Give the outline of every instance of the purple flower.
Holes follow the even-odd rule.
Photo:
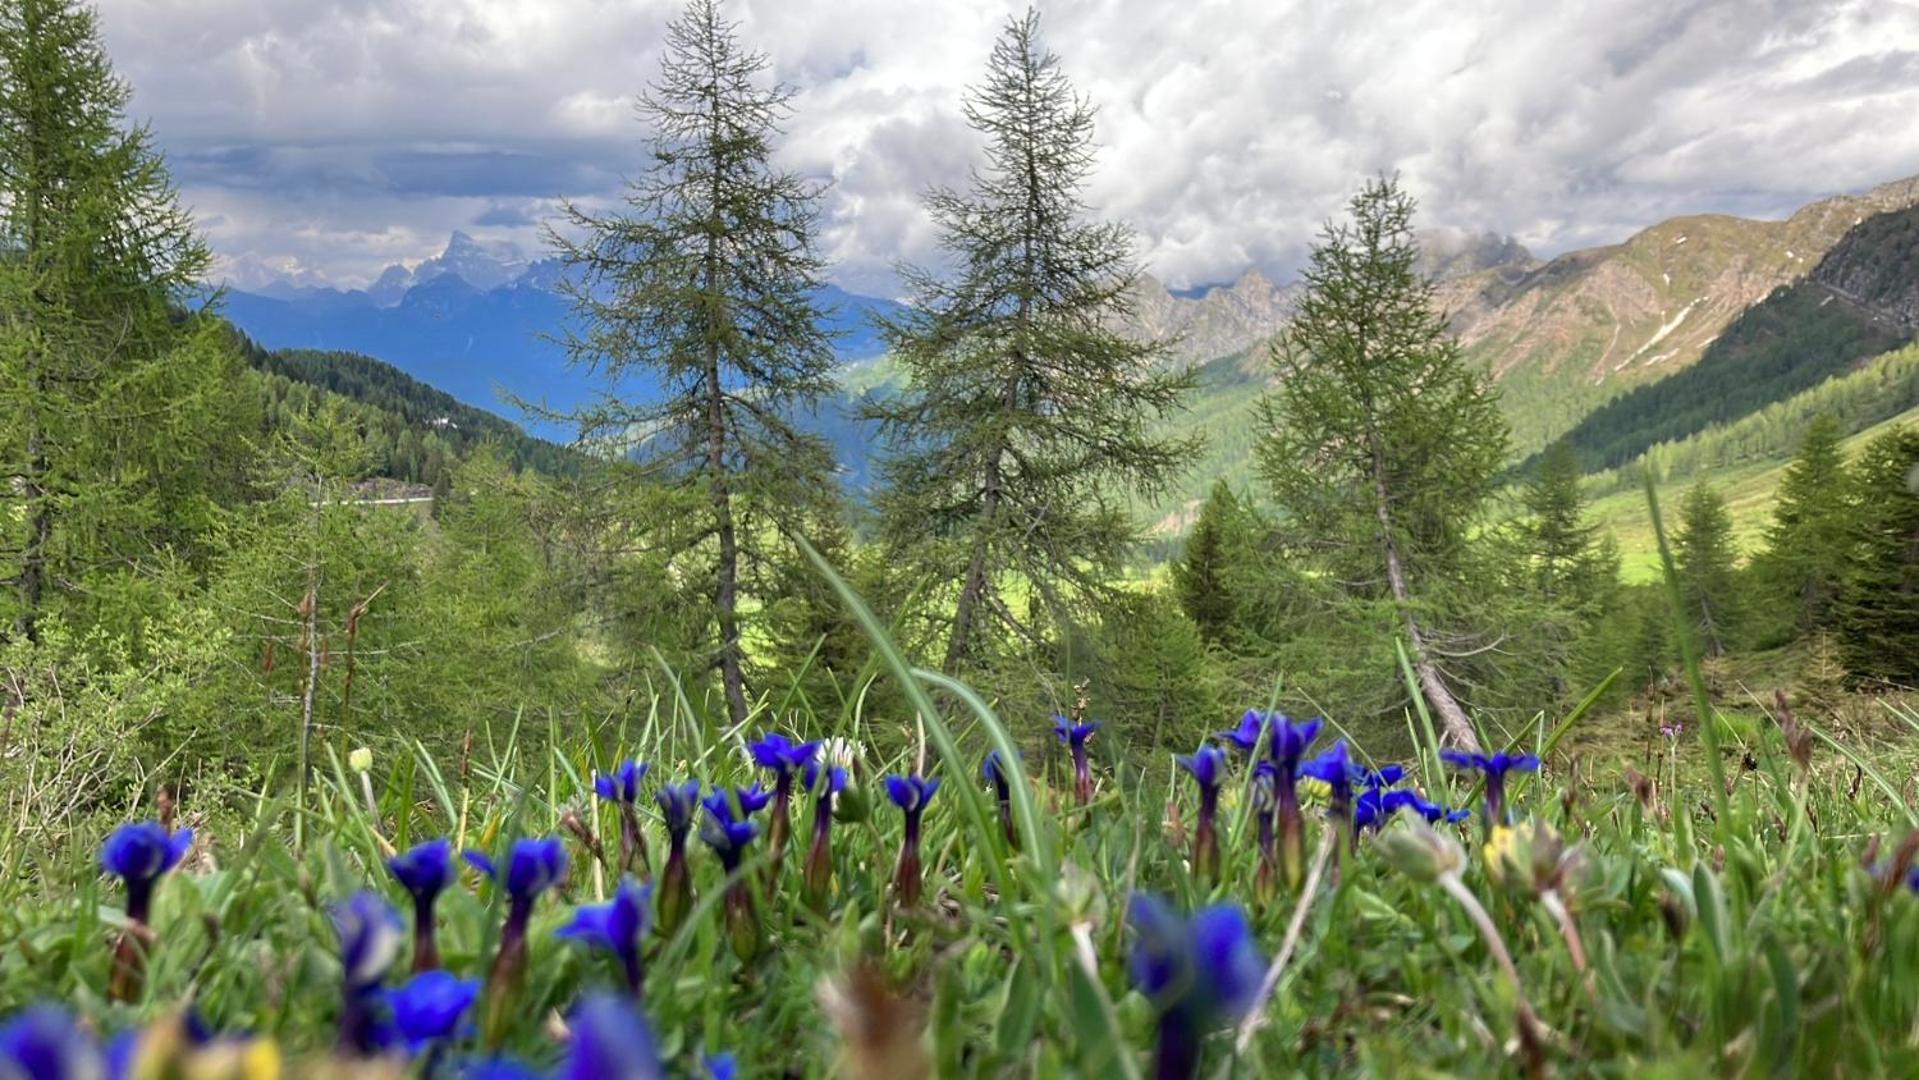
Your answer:
[[[775,773],[776,777],[791,777],[808,764],[814,761],[822,745],[819,741],[807,742],[797,742],[784,735],[775,732],[763,734],[760,739],[746,745],[756,764]]]
[[[509,898],[508,912],[487,982],[485,1015],[482,1029],[488,1048],[496,1051],[504,1039],[523,982],[528,961],[527,931],[538,896],[564,878],[568,862],[564,844],[556,837],[518,840],[510,844],[505,871],[500,873],[492,859],[476,850],[464,853],[468,862],[504,888]]]
[[[931,777],[890,775],[884,779],[888,797],[904,811],[905,832],[894,876],[895,894],[903,906],[912,907],[918,903],[922,885],[922,867],[919,850],[921,818],[927,805],[939,786],[938,778]]]
[[[442,838],[425,842],[387,860],[388,869],[414,900],[414,954],[412,970],[419,973],[439,967],[439,955],[435,933],[434,907],[437,897],[454,879],[452,840]]]
[[[667,783],[655,795],[655,800],[660,808],[663,820],[670,836],[678,834],[682,840],[693,824],[693,817],[700,800],[701,783],[697,780],[689,780],[677,785]]]
[[[387,999],[395,1026],[412,1054],[418,1055],[453,1037],[459,1028],[460,1021],[478,996],[481,982],[477,979],[461,979],[440,969],[417,974],[399,988],[388,992]]]
[[[1193,861],[1194,873],[1204,881],[1215,881],[1218,875],[1219,857],[1215,822],[1220,788],[1226,765],[1226,753],[1216,747],[1203,744],[1191,756],[1175,756],[1175,762],[1193,776],[1200,789],[1200,805],[1194,834]]]
[[[701,801],[707,815],[701,826],[701,839],[715,851],[729,875],[737,871],[745,846],[758,835],[758,827],[746,818],[764,803],[747,810],[748,800],[741,797],[741,810],[736,813],[733,798],[725,788],[718,788]]]
[[[1256,751],[1267,724],[1262,714],[1255,710],[1247,710],[1236,728],[1218,732],[1215,737],[1230,743],[1240,751],[1250,755]]]
[[[394,1032],[383,1014],[385,1003],[379,987],[400,951],[404,928],[399,915],[375,894],[363,891],[332,907],[330,913],[340,943],[344,1001],[339,1026],[339,1049],[349,1056],[377,1055],[393,1042]]]
[[[1055,715],[1052,727],[1057,737],[1070,748],[1074,764],[1076,801],[1083,806],[1092,801],[1093,785],[1087,758],[1086,742],[1101,726],[1099,722],[1075,724],[1063,716]]]
[[[1534,772],[1540,767],[1540,759],[1533,755],[1515,755],[1503,751],[1490,755],[1480,754],[1448,749],[1441,752],[1442,759],[1458,768],[1476,770],[1483,774],[1485,785],[1485,819],[1488,828],[1507,822],[1504,794],[1505,779],[1508,772]]]
[[[571,1038],[567,1058],[556,1076],[561,1080],[661,1080],[665,1075],[652,1034],[643,1016],[632,1001],[607,995],[593,995],[582,1000],[568,1017]]]
[[[1266,969],[1245,914],[1238,906],[1228,903],[1207,907],[1186,920],[1156,896],[1135,893],[1129,905],[1129,920],[1137,936],[1129,966],[1134,985],[1159,1008],[1159,1038],[1155,1057],[1158,1077],[1192,1077],[1199,1073],[1201,1039],[1214,1026],[1237,1019],[1253,1005]]]
[[[26,1080],[66,1080],[101,1076],[104,1066],[100,1051],[63,1008],[48,1003],[27,1007],[0,1026],[0,1076],[22,1078]]]
[[[637,802],[642,781],[649,769],[648,765],[631,760],[626,760],[617,766],[613,772],[595,775],[594,786],[597,796],[603,800],[629,805]]]
[[[815,794],[814,824],[812,841],[802,878],[803,898],[818,911],[824,909],[831,878],[830,837],[834,796],[844,790],[848,781],[847,770],[838,766],[824,766],[818,762],[809,762],[804,769],[805,788]]]
[[[193,830],[185,828],[169,833],[165,826],[155,820],[121,825],[110,834],[101,849],[101,864],[106,871],[123,879],[128,893],[127,914],[129,919],[142,923],[148,922],[152,890],[159,878],[178,864],[193,844]]]
[[[642,982],[642,940],[646,930],[651,893],[650,887],[622,880],[610,902],[598,905],[584,905],[576,909],[572,922],[556,931],[557,936],[611,952],[620,965],[629,993],[636,997],[640,994]]]
[[[1009,848],[1017,850],[1020,845],[1012,814],[1010,792],[1010,779],[1004,767],[998,750],[993,750],[986,755],[982,764],[981,774],[995,790],[1003,833]]]

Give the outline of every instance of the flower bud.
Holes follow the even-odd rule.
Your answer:
[[[351,751],[348,758],[350,768],[359,773],[365,773],[371,770],[373,762],[372,754],[370,748],[362,746]]]
[[[1421,822],[1412,822],[1409,827],[1384,830],[1375,837],[1374,844],[1386,861],[1401,872],[1421,882],[1432,882],[1447,874],[1456,874],[1464,867],[1465,855],[1456,841]]]

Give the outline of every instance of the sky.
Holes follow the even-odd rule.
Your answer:
[[[1368,175],[1396,170],[1420,201],[1424,225],[1511,233],[1541,255],[1620,240],[1659,219],[1704,211],[1776,218],[1811,200],[1919,173],[1919,0],[1054,0],[1040,4],[1043,36],[1076,86],[1098,109],[1099,163],[1086,195],[1095,212],[1133,225],[1146,267],[1176,289],[1228,281],[1254,267],[1283,282],[1294,274],[1315,234]],[[663,31],[679,0],[97,0],[109,51],[230,278],[245,286],[276,276],[346,287],[368,283],[387,265],[436,255],[454,229],[540,253],[540,225],[563,197],[608,206],[647,159],[633,97],[656,74]],[[963,183],[979,147],[960,110],[966,87],[978,81],[994,37],[1023,0],[729,0],[724,9],[797,96],[778,160],[828,184],[821,242],[835,282],[856,292],[891,295],[898,263],[933,259],[936,236],[919,203],[927,185]]]

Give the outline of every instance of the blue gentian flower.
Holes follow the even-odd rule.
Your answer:
[[[1352,759],[1345,739],[1340,739],[1330,748],[1314,758],[1301,763],[1300,775],[1323,781],[1330,790],[1330,803],[1334,813],[1343,817],[1350,808],[1353,784],[1361,777],[1360,767]]]
[[[629,993],[638,998],[642,987],[642,940],[647,928],[651,888],[623,879],[610,902],[598,905],[584,905],[576,909],[572,922],[556,931],[557,936],[578,941],[611,952],[619,963]]]
[[[59,1006],[42,1004],[28,1007],[11,1018],[0,1028],[0,1077],[19,1077],[25,1080],[88,1080],[103,1075],[104,1060],[97,1046],[76,1024],[72,1016]]]
[[[442,970],[432,970],[415,975],[399,988],[387,992],[387,998],[395,1026],[411,1054],[437,1053],[446,1041],[454,1037],[459,1029],[461,1020],[478,996],[481,984],[478,979],[462,979]]]
[[[698,780],[689,780],[677,785],[667,784],[655,796],[669,835],[669,855],[660,880],[659,923],[662,932],[669,935],[677,931],[693,903],[690,873],[686,863],[685,842],[699,804],[701,785]]]
[[[607,995],[593,995],[585,998],[575,1007],[568,1019],[571,1036],[567,1057],[557,1076],[563,1080],[661,1080],[665,1075],[652,1034],[642,1014],[631,1001]]]
[[[1200,789],[1200,806],[1195,830],[1192,860],[1195,875],[1205,881],[1216,881],[1219,868],[1219,855],[1215,823],[1219,793],[1226,767],[1226,753],[1218,748],[1202,743],[1192,755],[1176,755],[1175,762],[1192,776]]]
[[[1303,827],[1295,783],[1272,760],[1260,760],[1255,763],[1252,773],[1252,798],[1257,827],[1257,841],[1260,858],[1255,880],[1255,896],[1261,904],[1270,903],[1277,895],[1283,855],[1278,836],[1283,832],[1291,839],[1303,841]],[[1289,861],[1285,866],[1289,882],[1293,882],[1292,865]]]
[[[186,827],[171,833],[157,820],[121,825],[110,834],[101,849],[101,864],[106,871],[123,879],[127,890],[127,918],[143,924],[148,921],[153,887],[160,877],[177,865],[191,847],[194,832]]]
[[[1053,724],[1054,734],[1070,749],[1074,764],[1076,801],[1083,806],[1090,802],[1093,794],[1093,786],[1086,751],[1087,740],[1101,728],[1100,722],[1084,723],[1075,723],[1063,716],[1055,715]]]
[[[1156,1074],[1161,1077],[1189,1078],[1199,1074],[1201,1040],[1212,1027],[1238,1019],[1253,1005],[1266,969],[1246,916],[1236,904],[1220,904],[1200,910],[1189,920],[1181,917],[1161,899],[1147,894],[1134,894],[1128,912],[1137,937],[1129,966],[1135,986],[1159,1008],[1159,1035],[1156,1053]]]
[[[1480,754],[1448,749],[1440,753],[1446,762],[1458,768],[1477,770],[1483,774],[1485,783],[1485,816],[1488,829],[1496,825],[1506,824],[1508,820],[1504,802],[1504,786],[1506,774],[1510,772],[1534,772],[1540,767],[1540,759],[1533,754],[1515,755],[1502,751],[1489,756]]]
[[[791,831],[790,808],[792,786],[801,769],[816,761],[822,744],[818,742],[797,742],[777,732],[768,732],[746,746],[756,764],[774,773],[773,813],[769,821],[768,838],[769,880],[777,882]]]
[[[884,782],[889,799],[902,809],[905,820],[905,831],[893,881],[895,896],[903,906],[910,907],[917,905],[922,889],[922,867],[920,855],[920,835],[922,815],[941,782],[935,777],[888,775]]]
[[[1301,722],[1296,722],[1282,714],[1274,713],[1268,721],[1273,731],[1268,755],[1284,768],[1289,762],[1295,770],[1323,727],[1324,718],[1315,718]]]
[[[798,742],[776,732],[762,734],[761,738],[746,745],[756,764],[775,773],[776,778],[784,776],[790,778],[806,765],[814,761],[821,747],[821,742]]]
[[[1257,710],[1247,710],[1236,728],[1217,732],[1216,737],[1231,744],[1242,753],[1253,754],[1258,748],[1262,734],[1266,728],[1265,718]]]
[[[834,796],[843,791],[848,783],[848,772],[840,766],[824,766],[818,762],[809,762],[804,768],[805,788],[815,795],[812,842],[803,874],[803,898],[818,911],[824,909],[831,879],[830,834]]]
[[[703,1061],[709,1080],[736,1080],[738,1073],[736,1056],[729,1052],[720,1052],[703,1056]]]
[[[728,879],[724,901],[727,927],[737,955],[745,962],[758,954],[760,943],[759,923],[750,888],[740,870],[745,849],[758,833],[758,826],[746,819],[748,799],[740,798],[741,810],[736,813],[734,800],[725,789],[718,789],[701,801],[707,815],[701,826],[701,837],[719,856]]]
[[[487,981],[485,1010],[482,1031],[488,1050],[497,1050],[504,1040],[525,975],[528,959],[527,931],[538,896],[559,882],[565,876],[568,860],[564,843],[556,837],[517,839],[510,845],[505,870],[499,870],[492,859],[479,851],[465,852],[467,862],[498,883],[508,895],[509,905],[505,923]]]
[[[330,913],[340,943],[344,1002],[339,1025],[339,1050],[350,1056],[373,1056],[385,1050],[393,1041],[393,1032],[384,1014],[386,1004],[381,993],[381,984],[399,953],[405,932],[400,916],[386,902],[371,892],[362,891],[332,906]]]
[[[415,974],[439,968],[440,960],[435,931],[434,907],[438,896],[454,879],[453,846],[451,839],[442,838],[427,841],[387,860],[388,870],[412,897],[414,905],[414,948],[412,969]]]
[[[631,805],[637,802],[642,781],[649,770],[649,765],[629,759],[621,763],[610,773],[602,773],[595,776],[594,787],[596,795],[602,800]]]
[[[613,772],[597,775],[594,782],[595,792],[601,799],[615,804],[620,824],[621,850],[621,867],[624,872],[644,874],[650,872],[650,861],[636,810],[640,787],[649,768],[646,764],[629,759],[618,765]]]

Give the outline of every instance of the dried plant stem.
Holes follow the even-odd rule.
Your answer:
[[[1336,830],[1328,828],[1321,831],[1319,843],[1280,949],[1267,971],[1251,1008],[1241,1022],[1236,1041],[1236,1053],[1243,1054],[1249,1049],[1252,1039],[1261,1025],[1269,999],[1274,994],[1300,938],[1308,911],[1318,890],[1329,855],[1333,849]]]

